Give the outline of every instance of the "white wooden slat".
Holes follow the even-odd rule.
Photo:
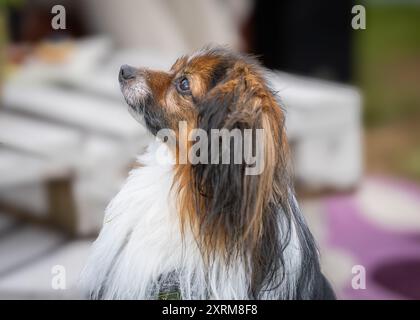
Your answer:
[[[294,138],[298,136],[311,136],[318,134],[328,134],[359,125],[361,116],[361,108],[362,100],[360,92],[354,87],[316,79],[299,76],[281,72],[271,72],[266,75],[272,87],[278,94],[282,106],[286,111],[286,125],[289,138]]]
[[[42,182],[50,178],[62,177],[68,174],[69,170],[67,167],[54,162],[28,155],[26,155],[5,149],[0,149],[0,190],[20,185]]]
[[[123,139],[134,139],[142,135],[145,131],[143,127],[130,116],[126,105],[122,102],[117,102],[112,100],[102,99],[75,91],[57,87],[51,86],[20,85],[12,83],[5,87],[4,92],[3,102],[6,108],[17,111],[23,112],[73,126],[81,129],[85,131],[96,132],[107,134]]]
[[[0,242],[0,277],[4,277],[6,272],[7,273],[14,270],[13,269],[23,266],[29,263],[40,256],[52,251],[64,241],[65,237],[59,233],[33,226],[25,226],[2,238]]]
[[[6,146],[41,155],[55,157],[64,157],[75,152],[80,146],[82,142],[82,135],[75,130],[43,121],[36,120],[26,117],[12,114],[5,112],[0,112],[0,142]]]
[[[30,264],[21,269],[11,273],[4,277],[0,278],[0,299],[79,299],[83,298],[79,286],[79,279],[80,273],[86,261],[91,245],[91,241],[85,240],[70,242],[49,255]],[[56,275],[53,271],[54,266],[64,267],[65,273],[65,290],[57,290],[53,288],[52,283],[53,276]]]
[[[0,200],[2,204],[31,214],[31,215],[39,217],[46,217],[49,211],[50,206],[49,193],[44,180],[36,181],[21,181],[27,178],[23,177],[20,181],[15,180],[6,186],[0,187]],[[12,180],[17,178],[12,175]]]

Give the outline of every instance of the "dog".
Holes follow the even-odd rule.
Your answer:
[[[119,74],[120,87],[131,114],[156,137],[164,129],[178,130],[180,122],[185,124],[189,133],[195,127],[208,134],[216,129],[236,130],[242,133],[248,130],[254,137],[257,130],[263,131],[259,141],[250,143],[253,151],[262,146],[263,170],[258,174],[245,174],[250,164],[238,161],[226,163],[180,163],[180,134],[172,135],[172,139],[156,139],[137,160],[138,164],[130,173],[124,186],[107,207],[102,230],[94,244],[82,277],[82,283],[87,297],[93,299],[159,299],[163,298],[192,299],[335,299],[334,292],[321,271],[316,245],[296,202],[291,175],[289,153],[284,124],[284,112],[265,78],[265,71],[254,58],[234,52],[224,47],[207,47],[191,55],[178,58],[168,73],[123,65]],[[219,159],[222,154],[214,155],[216,147],[205,149],[212,159]],[[156,154],[159,149],[161,156],[165,161],[157,161]],[[192,147],[189,140],[187,149]]]

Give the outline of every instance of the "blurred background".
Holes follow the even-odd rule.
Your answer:
[[[191,52],[209,43],[225,44],[239,51],[255,54],[269,70],[267,75],[278,94],[286,111],[287,132],[292,149],[296,184],[301,207],[319,244],[323,269],[341,299],[420,299],[420,2],[404,0],[338,1],[285,0],[277,1],[235,0],[83,0],[64,1],[34,0],[0,0],[0,7],[0,299],[77,299],[82,297],[77,288],[78,277],[92,242],[101,226],[104,208],[121,186],[135,158],[150,140],[144,129],[130,117],[119,91],[117,76],[120,65],[125,63],[167,70],[179,55]],[[352,29],[353,6],[362,4],[366,10],[366,29]],[[65,270],[65,286],[53,286],[58,270]],[[66,27],[56,30],[51,26],[55,17],[55,25]]]

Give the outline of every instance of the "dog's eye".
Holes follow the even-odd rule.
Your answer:
[[[190,85],[188,80],[185,76],[183,79],[182,77],[178,83],[178,90],[182,93],[186,93],[190,92]]]

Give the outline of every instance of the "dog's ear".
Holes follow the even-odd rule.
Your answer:
[[[253,265],[251,269],[265,268],[266,272],[253,272],[255,277],[265,276],[269,270],[275,269],[266,258],[279,256],[277,244],[273,243],[267,246],[266,242],[275,242],[278,230],[276,216],[277,204],[282,202],[282,198],[287,196],[288,181],[287,164],[287,145],[285,139],[283,125],[283,115],[272,93],[268,88],[261,76],[244,63],[234,67],[220,83],[216,85],[198,105],[198,127],[206,131],[210,142],[208,149],[210,163],[192,165],[191,170],[195,193],[194,199],[199,228],[199,236],[204,249],[216,248],[222,250],[227,260],[237,255],[251,252],[258,266]],[[256,164],[250,164],[249,153],[250,149]],[[214,128],[224,132],[216,138]],[[243,147],[238,149],[238,134],[243,138],[239,143]],[[230,144],[222,143],[227,134]],[[262,279],[252,279],[257,284]],[[227,164],[226,158],[231,159]]]

